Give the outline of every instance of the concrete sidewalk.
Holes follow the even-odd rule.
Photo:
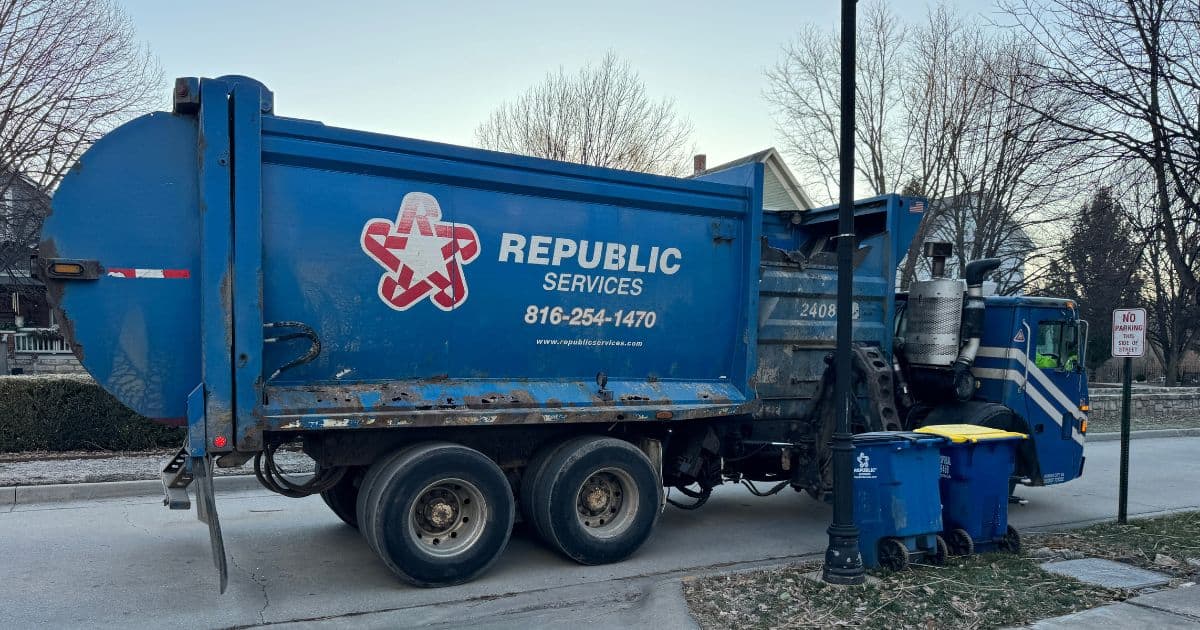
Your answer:
[[[1094,630],[1144,628],[1169,629],[1181,628],[1200,629],[1200,587],[1194,586],[1161,591],[1136,597],[1125,601],[1035,623],[1031,627],[1040,630]]]

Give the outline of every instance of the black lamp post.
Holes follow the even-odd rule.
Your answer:
[[[854,161],[856,0],[842,0],[841,94],[839,223],[837,247],[838,279],[835,372],[836,429],[833,436],[832,453],[834,506],[833,520],[828,530],[829,539],[823,571],[823,580],[829,583],[846,585],[861,584],[866,580],[859,545],[859,532],[853,521],[853,489],[851,475],[853,445],[849,422],[851,388],[852,298],[852,259],[855,246],[854,221]]]

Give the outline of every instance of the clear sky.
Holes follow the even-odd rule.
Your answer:
[[[836,28],[840,4],[834,0],[694,0],[690,2],[611,0],[604,2],[540,1],[480,2],[445,0],[438,2],[331,0],[286,2],[122,0],[140,36],[158,57],[164,72],[164,102],[173,77],[243,74],[259,79],[275,92],[277,114],[319,120],[327,124],[459,144],[474,144],[473,130],[500,102],[513,97],[560,65],[571,69],[602,56],[611,47],[639,72],[652,96],[674,97],[679,111],[694,123],[696,150],[708,154],[711,166],[778,143],[770,110],[763,98],[763,70],[778,58],[780,49],[804,22]],[[926,0],[891,0],[896,12],[917,19],[928,9]],[[991,12],[992,0],[956,0],[962,11]]]

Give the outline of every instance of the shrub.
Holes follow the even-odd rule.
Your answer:
[[[126,407],[87,376],[0,376],[0,452],[90,450],[140,450],[181,445],[186,429],[155,423]]]

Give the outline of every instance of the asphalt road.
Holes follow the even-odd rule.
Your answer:
[[[291,500],[265,492],[242,492],[218,497],[231,571],[228,594],[218,595],[204,527],[189,513],[164,510],[157,497],[34,505],[0,505],[0,624],[6,627],[223,627],[296,622],[305,627],[572,627],[585,621],[599,626],[672,627],[686,616],[673,578],[729,566],[744,567],[822,553],[830,514],[828,506],[789,491],[764,500],[733,486],[720,489],[703,509],[689,513],[668,507],[654,536],[634,558],[613,566],[581,567],[551,553],[523,532],[516,533],[506,553],[490,572],[471,584],[441,589],[416,589],[397,582],[356,533],[336,519],[318,498]],[[1013,509],[1010,521],[1022,530],[1049,529],[1114,517],[1116,511],[1118,442],[1089,444],[1085,477],[1062,486],[1024,490],[1031,504]],[[1130,512],[1136,515],[1200,507],[1200,438],[1134,440]]]

